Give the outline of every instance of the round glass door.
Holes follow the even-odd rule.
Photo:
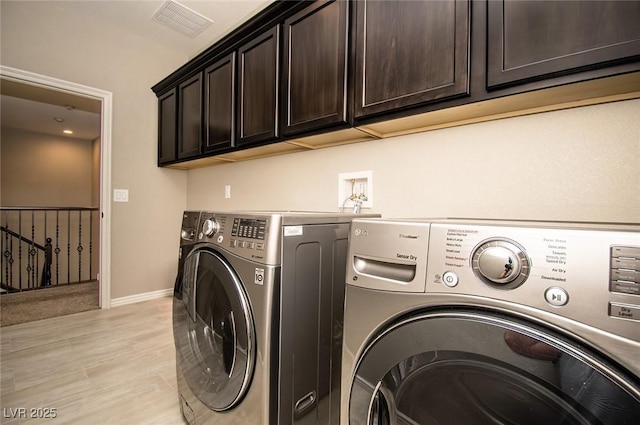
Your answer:
[[[178,363],[187,383],[196,396],[206,405],[213,410],[220,411],[231,409],[241,401],[249,386],[255,362],[255,335],[254,324],[248,300],[241,282],[232,268],[217,252],[205,249],[198,249],[189,254],[185,261],[184,268],[185,272],[183,281],[181,306],[174,318],[174,332],[176,340]]]
[[[491,424],[530,425],[549,424],[612,425],[635,424],[640,416],[640,392],[634,380],[623,376],[602,359],[542,329],[510,319],[485,313],[432,313],[409,319],[390,328],[369,345],[358,364],[351,390],[349,425],[442,425],[446,424],[487,425]]]

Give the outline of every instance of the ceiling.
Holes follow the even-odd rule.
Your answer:
[[[50,135],[87,140],[92,140],[100,136],[100,114],[101,106],[98,100],[82,97],[76,95],[3,79],[0,88],[0,108],[1,126]],[[63,130],[72,130],[74,134],[64,134]]]
[[[188,8],[213,22],[192,38],[178,31],[153,20],[154,14],[169,1],[144,0],[110,1],[85,0],[79,1],[59,2],[59,7],[67,9],[80,19],[84,17],[93,20],[98,16],[120,30],[129,32],[132,36],[156,40],[177,50],[189,53],[189,57],[193,57],[236,28],[242,23],[262,9],[274,0],[183,0],[171,1]],[[3,79],[0,85],[0,114],[2,126],[59,136],[88,140],[96,139],[100,133],[100,105],[98,101]],[[73,135],[65,135],[61,131],[67,128],[73,130]],[[64,119],[59,123],[55,118]]]

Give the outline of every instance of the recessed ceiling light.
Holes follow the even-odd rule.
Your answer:
[[[66,119],[55,117],[53,117],[54,120],[59,123],[63,123],[65,120]]]
[[[70,135],[73,134],[73,131],[68,129],[63,130],[63,133],[66,134]]]

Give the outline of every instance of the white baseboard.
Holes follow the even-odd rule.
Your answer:
[[[156,299],[164,297],[172,296],[173,292],[173,288],[166,289],[139,294],[123,297],[111,299],[110,306],[115,307],[130,304]]]

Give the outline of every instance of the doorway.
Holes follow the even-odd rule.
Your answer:
[[[66,105],[82,105],[84,109],[97,108],[99,115],[99,146],[91,148],[95,153],[98,162],[94,185],[98,188],[91,202],[96,202],[95,229],[98,233],[96,263],[97,270],[95,274],[99,286],[98,304],[100,308],[110,308],[110,196],[111,176],[111,131],[112,109],[112,94],[106,91],[13,68],[0,66],[0,78],[4,95],[5,88],[20,91],[22,97],[37,101],[43,101],[38,97],[48,94],[71,100]],[[81,243],[77,249],[81,252],[84,247]],[[42,280],[45,274],[43,270]]]

